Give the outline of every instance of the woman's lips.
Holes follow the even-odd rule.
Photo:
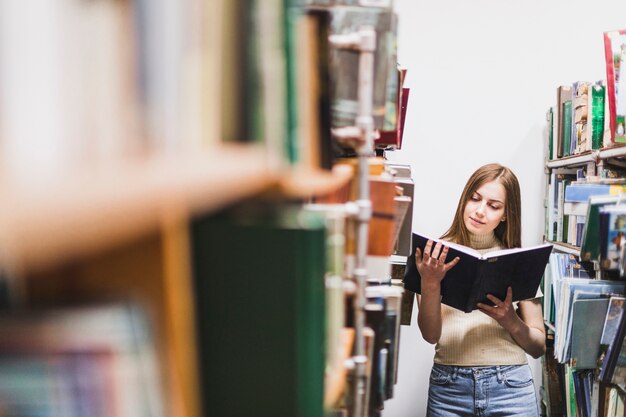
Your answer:
[[[478,220],[474,218],[470,217],[470,221],[475,224],[480,225],[484,225],[485,223]]]

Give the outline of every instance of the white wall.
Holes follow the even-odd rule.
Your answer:
[[[522,191],[523,245],[529,245],[541,242],[543,227],[543,133],[546,111],[556,101],[556,86],[579,80],[593,81],[605,78],[603,31],[626,28],[626,0],[597,0],[593,2],[577,0],[471,0],[442,0],[436,1],[394,0],[399,16],[399,62],[408,68],[406,84],[411,89],[402,151],[388,153],[389,160],[412,165],[415,190],[413,229],[432,235],[440,235],[449,225],[466,179],[480,164],[498,162],[508,166],[518,175]],[[428,380],[434,350],[421,337],[416,325],[402,327],[399,364],[399,376],[394,398],[385,403],[384,417],[425,417]],[[539,361],[532,361],[536,379],[540,379]]]

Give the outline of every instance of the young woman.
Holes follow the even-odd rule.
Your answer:
[[[418,325],[425,340],[436,345],[434,363],[430,377],[427,417],[473,416],[506,417],[538,417],[538,407],[531,373],[526,354],[538,359],[545,351],[545,333],[540,301],[536,299],[512,303],[512,293],[510,287],[504,300],[488,295],[494,306],[478,304],[479,309],[467,313],[441,304],[440,284],[447,271],[456,265],[458,258],[446,262],[447,246],[429,241],[423,251],[416,249],[416,265],[421,277],[421,295],[417,295],[418,309]],[[463,191],[452,224],[442,239],[469,246],[483,253],[498,249],[521,246],[521,207],[519,182],[511,170],[499,164],[489,164],[480,168],[471,175]]]

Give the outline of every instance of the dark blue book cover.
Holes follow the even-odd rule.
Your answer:
[[[513,301],[517,301],[535,298],[538,291],[549,256],[552,250],[552,245],[546,244],[525,248],[517,248],[497,250],[483,255],[471,248],[449,242],[443,242],[449,249],[446,260],[448,262],[459,256],[460,262],[449,270],[441,283],[442,303],[466,312],[470,312],[477,308],[476,304],[480,302],[487,304],[493,304],[487,299],[486,294],[491,294],[504,301],[507,289],[511,285],[513,293]],[[421,293],[421,279],[415,263],[415,248],[419,247],[423,251],[428,240],[438,241],[428,237],[413,233],[413,242],[411,254],[407,259],[407,265],[404,280],[405,288],[417,293]]]

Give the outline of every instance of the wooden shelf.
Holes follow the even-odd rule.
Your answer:
[[[580,256],[580,247],[575,246],[560,242],[556,242],[547,240],[545,242],[553,245],[555,250],[557,250],[561,252],[572,254],[578,256]]]
[[[597,157],[599,154],[598,150],[593,152],[589,152],[578,155],[566,157],[555,160],[551,160],[546,163],[546,168],[554,168],[575,166],[584,165],[590,162],[595,162]]]
[[[546,168],[553,168],[577,166],[583,165],[613,158],[622,158],[626,157],[626,145],[621,144],[612,147],[599,150],[589,151],[581,154],[548,161],[546,163]]]
[[[138,162],[119,163],[105,173],[87,172],[83,170],[68,170],[62,177],[36,183],[4,177],[0,186],[0,257],[0,265],[17,272],[38,270],[60,264],[71,258],[98,252],[158,229],[168,216],[177,216],[216,209],[245,196],[261,191],[276,181],[276,176],[269,171],[264,149],[255,147],[226,146],[212,153],[204,152],[181,154],[157,155]]]
[[[169,217],[186,218],[192,214],[213,211],[243,198],[270,190],[272,194],[289,198],[303,198],[331,192],[347,184],[353,175],[350,167],[338,166],[331,171],[294,169],[287,174],[270,169],[266,151],[259,147],[230,145],[211,151],[158,155],[143,160],[117,164],[106,172],[87,172],[83,169],[68,169],[64,175],[51,180],[30,181],[1,177],[0,192],[0,265],[16,273],[38,271],[58,265],[75,258],[95,254],[159,229]]]
[[[331,172],[318,169],[312,169],[296,168],[288,175],[283,176],[277,184],[276,191],[282,195],[297,198],[305,198],[327,194],[333,192],[339,188],[348,184],[354,174],[353,170],[350,166],[342,165],[336,165]]]

